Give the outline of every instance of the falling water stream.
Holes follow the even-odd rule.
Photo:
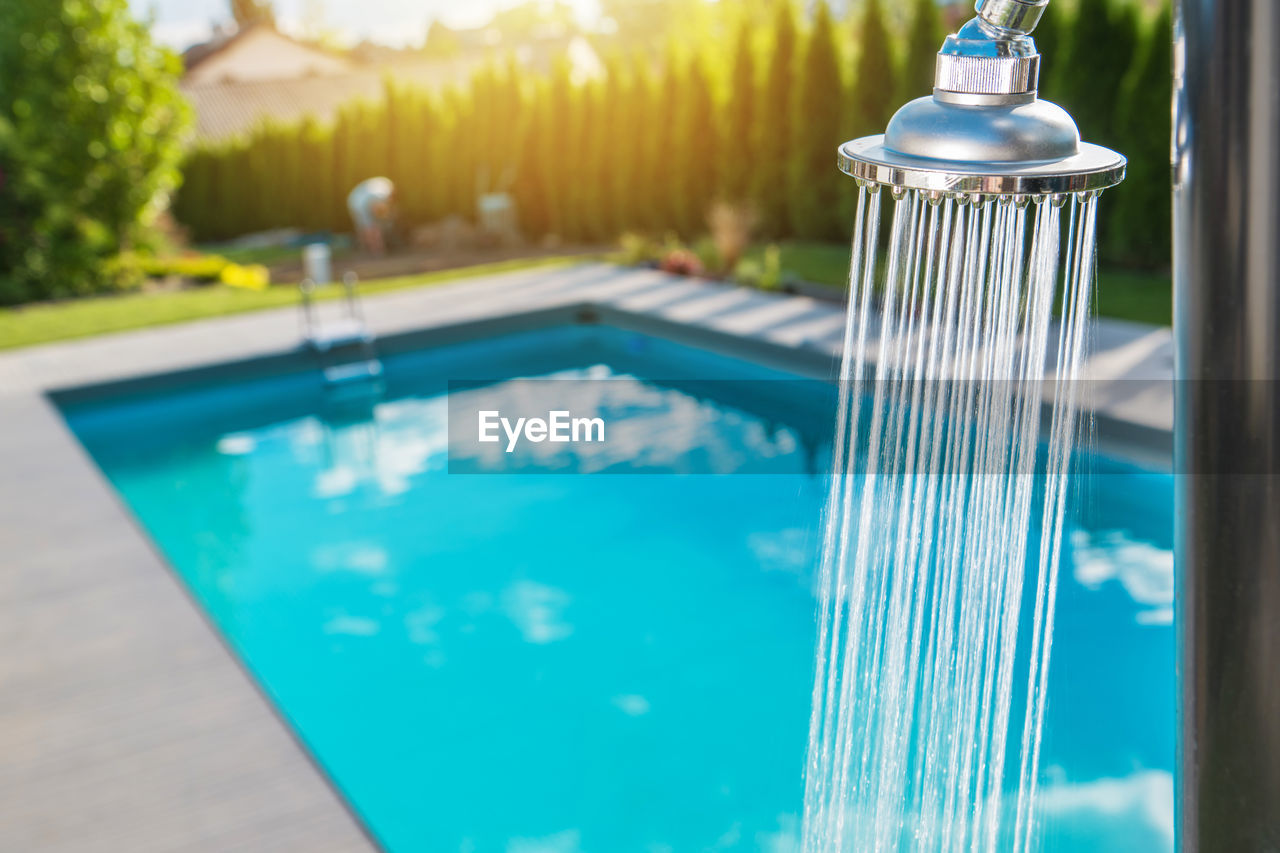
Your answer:
[[[824,533],[817,660],[808,751],[803,847],[807,852],[895,850],[1024,850],[1031,845],[1069,461],[1077,432],[1077,378],[1082,368],[1092,282],[1096,193],[1050,197],[950,197],[862,185],[858,195],[833,476]],[[888,251],[881,252],[882,219],[888,219]]]

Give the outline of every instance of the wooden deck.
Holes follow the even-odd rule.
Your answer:
[[[372,849],[371,842],[136,528],[47,401],[24,394],[0,397],[0,614],[0,848],[9,851],[352,851]]]

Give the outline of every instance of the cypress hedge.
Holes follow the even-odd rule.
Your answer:
[[[790,144],[789,124],[792,119],[791,99],[795,66],[794,50],[796,41],[794,11],[789,0],[778,0],[770,37],[771,45],[759,100],[760,108],[759,117],[755,124],[756,141],[755,145],[754,200],[759,212],[763,233],[775,237],[785,236],[789,228],[787,162]]]
[[[1164,8],[1152,23],[1144,39],[1142,52],[1126,79],[1117,107],[1115,126],[1119,137],[1118,146],[1129,159],[1127,180],[1113,191],[1107,205],[1111,210],[1111,226],[1105,236],[1109,242],[1102,248],[1109,259],[1131,266],[1156,267],[1168,265],[1171,246],[1171,218],[1172,214],[1170,144],[1172,121],[1172,17],[1169,8]]]
[[[839,138],[842,123],[841,73],[831,18],[825,0],[819,0],[812,29],[807,38],[799,71],[798,90],[794,105],[789,153],[791,230],[798,238],[809,240],[840,240],[853,225],[843,220],[839,191],[848,184],[833,168],[834,150],[829,140]]]
[[[855,135],[860,136],[882,132],[889,119],[900,104],[897,98],[897,88],[893,83],[898,79],[893,54],[892,41],[878,0],[867,0],[857,36],[859,50],[852,90],[853,98],[852,113]]]
[[[762,238],[845,239],[853,184],[834,170],[834,149],[849,136],[879,132],[901,100],[923,86],[942,35],[932,0],[917,0],[905,38],[888,31],[879,0],[866,0],[850,23],[837,26],[821,2],[805,20],[792,0],[777,0],[771,12],[672,44],[658,63],[647,56],[609,57],[595,80],[576,82],[563,61],[541,76],[507,62],[484,68],[461,86],[430,92],[388,83],[380,100],[348,104],[330,123],[264,124],[242,139],[198,147],[187,154],[174,211],[198,241],[218,240],[280,226],[349,231],[345,195],[359,180],[382,173],[396,181],[404,218],[417,225],[452,215],[473,218],[477,193],[506,187],[515,195],[522,229],[532,240],[609,241],[627,229],[694,239],[705,230],[707,209],[719,199],[748,205],[758,213]],[[1131,0],[1080,0],[1077,11],[1052,2],[1036,37],[1046,55],[1041,94],[1073,111],[1085,139],[1116,147],[1131,156],[1130,178],[1103,209],[1101,251],[1107,261],[1149,266],[1168,265],[1169,12],[1141,19]],[[895,53],[910,69],[896,73]]]
[[[929,95],[933,91],[935,58],[945,36],[935,0],[915,0],[912,11],[912,19],[906,42],[904,61],[898,77],[899,84],[896,101],[897,106],[913,99]]]
[[[731,82],[726,105],[722,135],[726,153],[721,159],[721,190],[726,199],[736,202],[744,202],[751,198],[752,173],[757,164],[754,125],[756,120],[765,118],[763,111],[757,112],[758,87],[752,33],[749,21],[744,19],[739,28],[736,39]]]

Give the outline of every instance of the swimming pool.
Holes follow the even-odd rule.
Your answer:
[[[602,326],[573,325],[514,333],[389,357],[384,394],[368,402],[327,400],[315,373],[305,372],[64,404],[68,422],[183,581],[377,840],[390,850],[617,851],[794,850],[800,812],[815,628],[812,583],[825,487],[821,473],[835,396],[826,385],[648,335]],[[1174,722],[1171,525],[1172,478],[1098,458],[1106,488],[1091,488],[1074,510],[1059,609],[1044,752],[1043,823],[1056,849],[1074,850],[1171,849]],[[599,446],[532,447],[514,467],[450,439],[449,380],[479,380],[453,393],[452,413],[516,403],[529,386],[517,377],[574,380],[576,413],[595,407],[617,436]]]

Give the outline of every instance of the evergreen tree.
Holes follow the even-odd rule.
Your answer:
[[[329,135],[332,152],[334,182],[339,195],[345,199],[345,194],[354,186],[353,177],[357,172],[354,157],[355,142],[352,128],[353,118],[353,108],[349,105],[339,110]]]
[[[878,0],[866,0],[866,7],[858,32],[860,49],[853,84],[853,110],[851,121],[855,137],[883,132],[891,115],[898,105],[895,81],[895,63],[892,55],[890,38]]]
[[[300,181],[295,202],[301,212],[298,224],[306,230],[319,230],[332,229],[335,223],[333,217],[335,190],[331,167],[328,163],[329,150],[328,137],[323,128],[311,119],[305,119],[297,131],[298,151],[297,159],[300,172]]]
[[[625,163],[620,163],[615,159],[625,154],[629,143],[626,133],[627,90],[621,63],[615,55],[606,60],[604,79],[601,84],[598,123],[592,143],[592,172],[600,186],[600,203],[599,224],[600,236],[609,239],[616,237],[623,227],[624,201],[622,197]]]
[[[486,64],[472,74],[467,101],[471,120],[473,143],[468,153],[472,161],[471,176],[473,195],[489,191],[497,179],[493,157],[494,140],[499,134],[494,126],[499,122],[505,123],[511,119],[505,115],[499,118],[496,100],[497,83],[494,67],[490,64]]]
[[[835,168],[835,150],[841,142],[842,121],[840,98],[832,95],[841,92],[840,68],[830,14],[825,0],[819,0],[800,66],[797,96],[793,105],[791,155],[789,160],[790,198],[789,210],[792,230],[798,238],[814,240],[838,239],[844,236],[840,213],[840,187],[844,179]]]
[[[626,139],[619,160],[619,174],[624,183],[622,195],[626,210],[623,219],[623,228],[647,230],[658,227],[658,217],[655,211],[655,194],[659,191],[661,180],[658,174],[658,157],[661,151],[660,132],[656,119],[657,104],[653,92],[653,81],[650,69],[643,59],[633,60],[625,114]]]
[[[580,240],[583,230],[583,164],[585,152],[583,137],[585,122],[584,112],[588,103],[585,88],[574,84],[571,76],[565,91],[566,100],[564,125],[557,132],[557,143],[561,150],[561,161],[557,177],[563,204],[564,216],[560,236],[568,241]]]
[[[565,145],[571,137],[573,127],[572,102],[572,86],[567,62],[559,61],[553,66],[548,93],[548,124],[543,140],[541,166],[546,172],[547,204],[549,233],[563,237],[573,229],[569,199],[568,185],[571,180],[569,155]]]
[[[424,150],[424,155],[431,168],[429,172],[416,179],[422,183],[423,203],[423,221],[434,221],[440,219],[448,212],[449,198],[442,188],[446,183],[446,176],[451,169],[452,121],[449,104],[446,98],[433,95],[428,101],[423,118],[424,135],[418,141]]]
[[[915,0],[910,28],[907,38],[905,60],[899,76],[899,88],[897,103],[902,104],[916,98],[929,95],[933,89],[937,54],[942,44],[944,36],[935,0]]]
[[[717,175],[716,157],[718,148],[714,107],[709,78],[701,56],[689,60],[677,113],[677,151],[676,155],[677,177],[671,188],[676,200],[676,217],[672,223],[683,236],[691,237],[703,231],[707,212],[716,195]]]
[[[475,213],[475,167],[478,142],[476,108],[464,90],[454,88],[448,91],[447,98],[449,104],[451,145],[448,153],[449,168],[442,176],[442,186],[447,194],[445,208],[446,214],[456,214],[471,220]]]
[[[725,155],[721,159],[721,192],[727,200],[737,203],[747,203],[751,196],[752,173],[758,165],[754,150],[756,132],[754,126],[756,103],[759,97],[755,76],[755,67],[750,22],[744,18],[738,30],[730,86],[723,131],[723,138],[726,148]]]
[[[1128,158],[1127,179],[1113,191],[1106,246],[1107,254],[1118,261],[1152,267],[1168,267],[1171,254],[1171,195],[1170,158],[1172,82],[1172,22],[1169,8],[1165,5],[1145,34],[1143,48],[1133,70],[1125,81],[1115,120],[1121,150]]]
[[[655,183],[651,207],[654,231],[666,231],[677,229],[681,214],[678,196],[681,191],[682,167],[681,136],[678,125],[682,115],[682,99],[675,97],[676,92],[684,96],[685,84],[682,65],[674,45],[669,45],[655,89],[652,131],[654,174]]]
[[[522,231],[530,237],[542,237],[551,231],[551,218],[548,199],[550,192],[547,182],[548,174],[543,154],[551,147],[548,141],[550,132],[549,97],[546,81],[537,81],[525,101],[528,118],[518,151],[516,178],[513,190]]]
[[[1062,54],[1065,47],[1065,35],[1073,21],[1059,2],[1050,2],[1044,9],[1042,16],[1032,35],[1040,55],[1039,78],[1038,84],[1039,96],[1056,103],[1059,97],[1054,73],[1065,58]]]
[[[604,147],[604,141],[600,134],[606,127],[603,111],[604,101],[598,82],[592,82],[576,88],[574,145],[576,149],[573,158],[572,184],[577,227],[572,236],[578,239],[593,242],[608,236],[609,224],[605,220],[605,200],[604,189],[599,172],[599,155]]]
[[[1113,0],[1080,0],[1065,57],[1057,64],[1053,86],[1062,104],[1075,119],[1084,140],[1113,147],[1118,143],[1114,123],[1120,91],[1138,48],[1138,26],[1137,11],[1132,3]]]
[[[790,143],[789,124],[792,116],[791,97],[794,70],[795,22],[790,0],[778,0],[773,28],[773,44],[767,67],[759,117],[755,122],[756,136],[752,149],[756,159],[754,173],[755,187],[753,195],[758,206],[762,231],[772,236],[784,236],[790,224],[787,162]]]

